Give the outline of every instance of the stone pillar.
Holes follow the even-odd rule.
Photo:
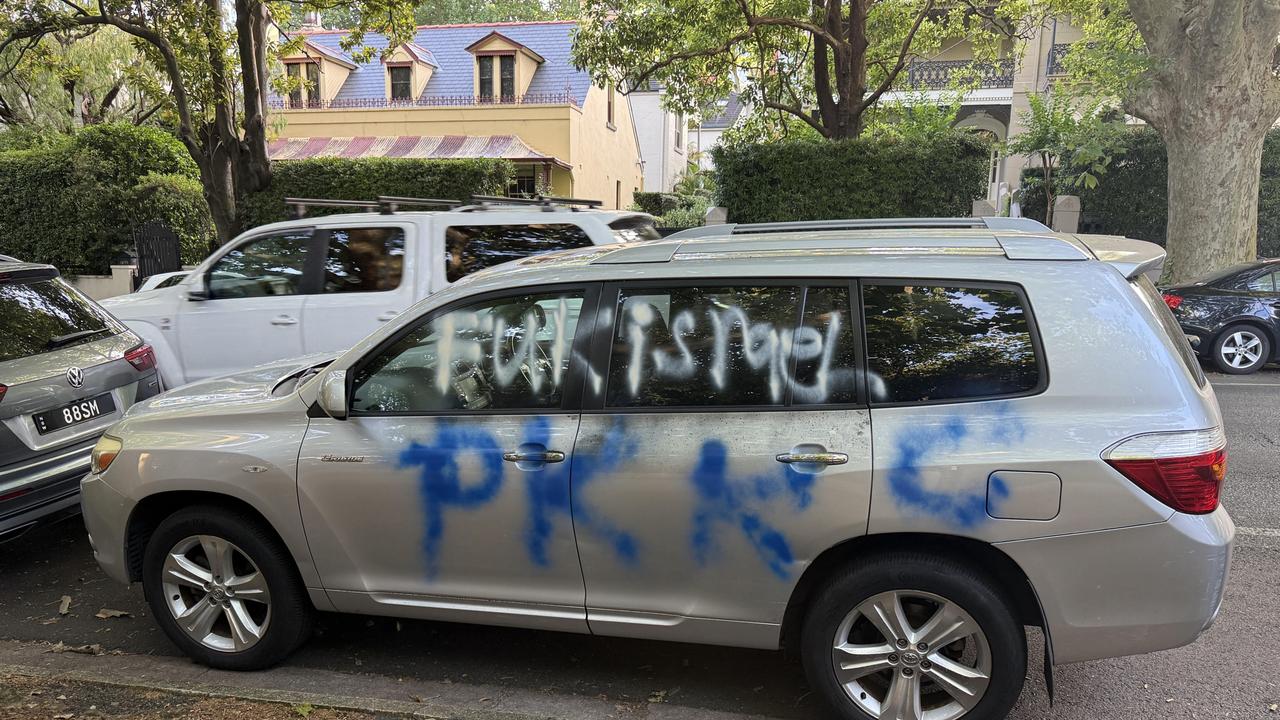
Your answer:
[[[704,218],[704,225],[712,225],[725,224],[728,222],[727,215],[727,208],[720,206],[713,206],[708,209]]]
[[[983,199],[975,199],[972,204],[972,208],[971,217],[979,218],[992,217],[998,214],[990,201]]]
[[[1054,232],[1073,234],[1078,233],[1081,213],[1081,204],[1079,196],[1060,195],[1055,198],[1053,228]]]

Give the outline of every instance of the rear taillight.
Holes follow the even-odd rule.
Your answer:
[[[143,344],[125,353],[125,359],[139,371],[146,371],[154,368],[156,364],[156,358],[153,348],[149,345]]]
[[[0,401],[2,401],[5,394],[7,390],[7,386],[0,384]]]
[[[1227,461],[1225,436],[1221,427],[1209,430],[1139,435],[1124,441],[1103,454],[1105,461],[1145,491],[1175,510],[1189,514],[1208,514],[1218,507],[1220,490],[1225,476]]]
[[[1165,303],[1171,310],[1175,310],[1180,306],[1184,299],[1182,296],[1169,293],[1164,293],[1162,296]]]

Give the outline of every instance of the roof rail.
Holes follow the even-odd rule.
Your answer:
[[[381,208],[379,201],[344,200],[330,199],[285,197],[284,201],[287,208],[292,210],[292,214],[295,219],[300,219],[306,216],[307,208],[312,207],[332,207],[361,208],[367,210],[373,210]]]
[[[985,218],[900,218],[878,219],[850,219],[742,224],[732,225],[731,234],[746,234],[815,231],[842,230],[907,229],[977,229],[1052,232],[1048,227],[1036,221],[1026,218],[989,217]]]
[[[528,205],[539,206],[548,211],[554,210],[558,206],[576,210],[578,206],[590,208],[601,208],[604,202],[597,200],[559,197],[538,195],[533,197],[512,197],[481,195],[471,195],[471,202],[481,205]]]
[[[451,209],[463,204],[458,200],[379,195],[377,199],[386,212],[395,212],[400,206],[423,207],[443,207]]]

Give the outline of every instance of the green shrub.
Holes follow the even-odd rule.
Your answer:
[[[0,253],[18,256],[22,259],[53,264],[68,273],[108,273],[110,262],[133,246],[132,230],[142,222],[138,186],[150,172],[188,181],[184,187],[189,190],[196,174],[194,166],[182,143],[161,130],[123,125],[96,125],[80,131],[68,139],[63,136],[41,140],[29,138],[23,142],[29,149],[0,152]],[[159,208],[142,214],[157,215]]]
[[[392,158],[320,158],[294,161],[279,161],[274,164],[272,182],[267,189],[241,200],[242,227],[246,228],[290,218],[283,200],[287,197],[370,200],[380,195],[466,200],[473,194],[499,195],[504,193],[515,171],[510,161],[493,159],[457,160],[435,160]],[[307,214],[322,214],[342,210],[316,208]]]
[[[633,196],[634,209],[658,217],[676,209],[680,206],[678,199],[674,194],[658,192],[635,192]]]
[[[180,241],[182,264],[195,264],[207,257],[216,236],[208,205],[204,198],[201,183],[198,179],[183,175],[153,173],[144,176],[132,190],[131,202],[135,224],[139,225],[154,220],[162,222],[174,231]]]
[[[990,154],[990,144],[971,133],[959,131],[924,142],[905,142],[891,138],[878,140],[802,141],[762,144],[728,144],[713,149],[719,203],[728,209],[729,221],[740,223],[875,217],[969,216],[973,200],[986,194]]]
[[[1164,244],[1166,238],[1168,210],[1167,187],[1167,157],[1164,144],[1156,130],[1144,128],[1129,131],[1125,152],[1115,157],[1106,173],[1098,177],[1099,183],[1094,189],[1068,188],[1064,179],[1059,191],[1081,197],[1082,231],[1118,235]],[[1280,257],[1280,130],[1272,130],[1264,143],[1260,184],[1258,251],[1262,257]],[[1022,211],[1025,216],[1043,221],[1045,214],[1043,180],[1038,169],[1024,170]],[[1069,167],[1065,177],[1071,177]]]

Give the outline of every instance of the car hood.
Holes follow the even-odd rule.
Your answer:
[[[311,368],[327,364],[337,357],[337,353],[321,353],[261,365],[233,374],[194,382],[169,391],[133,406],[127,416],[160,412],[185,413],[196,409],[201,415],[227,411],[247,410],[254,404],[290,396],[291,392],[277,390],[282,384]]]

